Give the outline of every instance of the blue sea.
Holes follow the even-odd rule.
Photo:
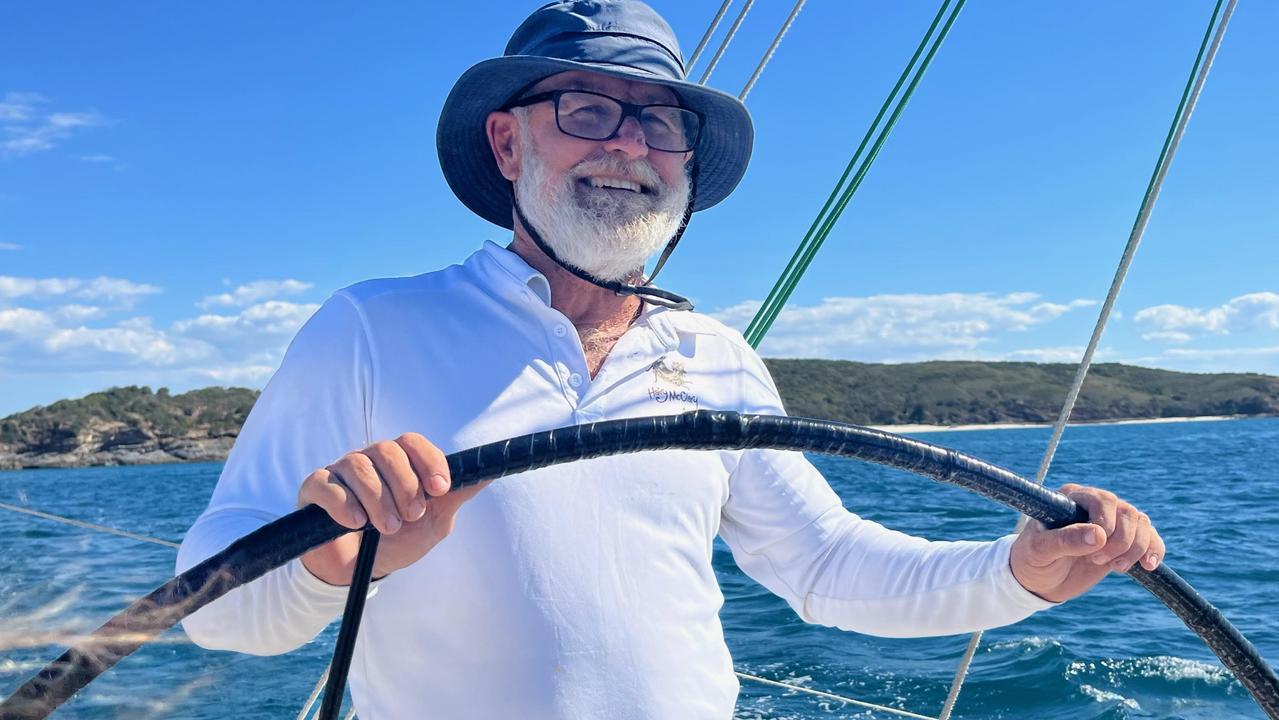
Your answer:
[[[1074,427],[1066,432],[1049,483],[1088,482],[1111,488],[1148,511],[1169,542],[1168,562],[1225,613],[1272,662],[1279,660],[1279,484],[1279,418],[1228,421]],[[957,706],[955,718],[1264,718],[1246,694],[1194,635],[1158,602],[1126,577],[1112,575],[1088,595],[1008,628],[987,632]],[[174,557],[170,549],[0,511],[0,693],[6,695],[62,650],[66,635],[90,629],[171,575]],[[887,641],[804,624],[779,600],[742,575],[722,547],[715,562],[727,600],[721,616],[739,670],[932,716],[938,715],[967,637]],[[127,659],[54,714],[61,718],[294,718],[327,662],[337,627],[333,626],[314,642],[287,656],[261,658],[200,650],[174,630]],[[203,508],[219,473],[219,464],[0,472],[0,500],[167,539],[178,539]],[[966,492],[906,474],[840,459],[814,457],[849,508],[892,527],[938,539],[987,539],[1011,530],[1016,516]],[[1033,474],[1050,432],[1039,428],[921,434],[924,439],[975,454],[1028,476]],[[744,681],[736,715],[740,718],[888,718],[892,715]]]

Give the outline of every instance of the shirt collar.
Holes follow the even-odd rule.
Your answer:
[[[551,303],[550,287],[546,277],[530,266],[516,253],[491,241],[485,241],[481,254],[492,262],[487,263],[489,271],[505,276],[515,282],[516,292],[521,292],[525,289],[531,291],[549,307]],[[672,317],[676,311],[646,303],[643,312],[635,324],[647,326],[669,351],[679,347],[679,333]]]
[[[530,290],[549,307],[551,302],[549,282],[542,274],[530,266],[517,254],[490,241],[485,241],[482,251],[484,256],[492,260],[499,270],[509,276],[523,288]]]

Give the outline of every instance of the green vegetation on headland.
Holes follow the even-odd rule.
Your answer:
[[[171,396],[165,388],[153,393],[149,387],[123,387],[95,393],[79,399],[59,401],[0,419],[0,469],[27,467],[60,467],[205,461],[216,461],[224,459],[258,395],[257,390],[212,387]]]
[[[938,361],[893,365],[823,360],[766,360],[789,414],[873,425],[923,424],[932,425],[958,425],[1000,423],[1054,423],[1076,372],[1076,365],[1005,362]],[[1178,417],[1279,415],[1279,377],[1256,374],[1193,374],[1110,363],[1092,365],[1071,417],[1072,423]]]
[[[1075,372],[1074,364],[962,362],[934,362],[888,365],[826,360],[766,360],[790,414],[872,425],[922,424],[1053,423]],[[228,451],[259,393],[243,388],[208,388],[177,395],[144,387],[124,387],[63,401],[0,419],[0,468],[84,466],[222,460]],[[1279,415],[1279,377],[1256,374],[1191,374],[1113,364],[1099,364],[1092,367],[1071,419],[1078,422],[1177,417]]]

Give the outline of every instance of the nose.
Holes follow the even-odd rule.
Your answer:
[[[617,150],[623,152],[631,158],[641,158],[647,156],[648,150],[642,126],[634,116],[625,118],[613,137],[604,142],[604,149],[610,151]]]

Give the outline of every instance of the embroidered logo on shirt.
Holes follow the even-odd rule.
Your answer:
[[[649,366],[649,370],[653,371],[657,381],[668,383],[677,387],[685,387],[690,384],[683,364],[678,362],[668,362],[664,355]]]
[[[685,390],[692,384],[682,363],[674,361],[668,361],[664,355],[647,368],[652,371],[657,382],[673,386],[675,389],[658,386],[650,387],[648,391],[651,399],[660,404],[674,401],[681,402],[697,408],[699,404],[697,395]]]

